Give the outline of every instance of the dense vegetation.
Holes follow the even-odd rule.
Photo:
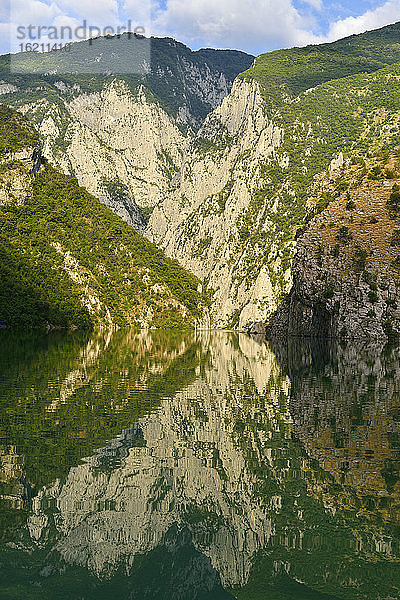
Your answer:
[[[82,304],[79,291],[63,272],[54,268],[58,261],[55,251],[47,247],[46,240],[38,249],[43,255],[28,254],[24,249],[25,244],[29,247],[27,238],[19,235],[18,213],[0,210],[1,225],[0,244],[0,327],[33,327],[48,324],[57,327],[64,327],[72,325],[79,327],[89,327],[91,323],[89,312]],[[7,233],[7,228],[15,228],[10,243]],[[38,246],[36,240],[32,240],[34,246]]]
[[[244,323],[254,298],[252,292],[261,273],[267,273],[272,285],[272,293],[259,294],[256,303],[267,321],[291,287],[291,266],[295,248],[296,233],[306,222],[308,201],[311,195],[313,180],[324,172],[338,170],[354,156],[362,157],[378,148],[394,146],[400,142],[399,116],[400,110],[400,47],[398,43],[400,23],[383,29],[329,44],[274,52],[258,57],[253,67],[239,76],[239,84],[229,103],[210,117],[197,137],[185,172],[186,180],[182,190],[182,203],[187,201],[189,217],[178,224],[175,239],[176,247],[182,247],[182,234],[190,245],[193,264],[200,263],[199,271],[210,275],[210,291],[218,298],[226,293],[235,305],[227,316],[225,307],[215,307],[219,317],[232,328]],[[188,183],[201,167],[206,174],[210,156],[217,169],[227,161],[230,168],[230,176],[222,168],[218,175],[224,180],[199,204],[196,191]],[[218,261],[220,255],[229,257],[225,261],[230,283],[229,291],[224,281],[218,279]],[[220,223],[225,233],[218,241],[211,236],[216,223]],[[247,83],[260,83],[260,98],[256,86],[250,88]],[[327,197],[319,199],[321,206],[330,202]],[[247,133],[255,143],[255,148],[248,142]],[[230,207],[241,207],[235,215]],[[225,109],[229,106],[234,117]],[[232,124],[237,118],[237,128]]]
[[[386,66],[400,61],[400,48],[399,44],[400,22],[377,30],[372,31],[359,35],[354,35],[329,44],[313,45],[305,47],[280,50],[259,56],[252,67],[240,76],[246,79],[256,79],[265,89],[269,99],[281,97],[286,94],[293,97],[308,89],[318,86],[322,83],[360,73],[374,72]]]
[[[1,105],[0,108],[0,157],[10,153],[11,152],[16,152],[25,148],[26,147],[34,146],[37,144],[39,137],[37,133],[29,123],[18,113],[7,106]]]
[[[56,326],[89,326],[97,322],[111,321],[119,325],[141,325],[149,310],[152,315],[148,324],[155,326],[190,326],[199,313],[200,296],[197,279],[164,254],[78,185],[74,179],[58,172],[46,163],[30,185],[30,190],[23,203],[9,202],[0,207],[0,326],[34,326],[49,323]],[[0,181],[7,187],[7,178],[17,163],[22,177],[29,180],[28,169],[15,161],[4,163],[0,176]],[[30,144],[34,136],[30,128],[20,126],[20,130],[14,129],[19,146]],[[6,131],[9,120],[4,117],[13,113],[8,108],[0,107],[0,123]]]

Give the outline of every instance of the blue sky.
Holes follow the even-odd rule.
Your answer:
[[[206,46],[221,48],[236,48],[256,54],[276,48],[335,40],[345,36],[380,27],[400,20],[400,0],[300,0],[107,0],[106,4],[98,0],[0,0],[0,51],[7,52],[11,46],[14,51],[18,48],[15,33],[17,25],[54,26],[68,25],[78,27],[85,18],[88,24],[100,27],[124,25],[130,18],[135,26],[145,26],[146,32],[158,36],[169,35],[185,43],[194,49]],[[8,39],[11,30],[11,43]]]

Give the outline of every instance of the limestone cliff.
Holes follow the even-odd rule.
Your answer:
[[[131,75],[118,75],[122,64],[133,60],[135,48],[131,47],[126,35],[110,47],[111,42],[100,37],[90,45],[83,43],[73,44],[68,52],[61,56],[57,53],[13,56],[13,72],[18,71],[19,59],[28,75],[12,75],[0,64],[2,102],[8,103],[26,115],[38,128],[44,143],[43,152],[48,159],[67,174],[75,176],[83,186],[139,231],[144,229],[144,220],[155,204],[163,199],[173,177],[179,169],[187,142],[209,112],[217,107],[230,90],[235,76],[251,65],[253,57],[242,52],[203,50],[196,52],[169,38],[148,40],[150,64],[145,63]],[[100,70],[91,72],[87,64],[100,65],[107,61]],[[90,75],[85,74],[88,67]]]
[[[364,153],[377,144],[398,141],[398,117],[400,109],[399,67],[395,65],[384,68],[384,63],[378,62],[379,48],[388,47],[387,64],[400,58],[393,44],[398,25],[378,33],[374,32],[328,45],[283,51],[260,56],[249,70],[237,78],[231,93],[214,112],[209,115],[184,156],[179,175],[174,178],[169,195],[155,208],[147,229],[148,236],[202,279],[213,298],[212,317],[217,326],[233,326],[242,328],[255,321],[268,321],[293,284],[291,262],[296,248],[296,233],[304,224],[307,214],[306,200],[311,194],[313,178],[327,170],[336,172],[356,149]],[[371,38],[375,44],[371,50]]]
[[[44,141],[43,154],[54,164],[70,175],[77,177],[79,184],[100,199],[115,212],[139,231],[143,231],[144,221],[139,208],[148,210],[165,195],[170,181],[180,163],[185,144],[185,137],[172,118],[158,103],[150,100],[143,86],[132,92],[125,82],[117,79],[108,83],[98,92],[83,92],[67,86],[57,89],[58,103],[45,97],[37,102],[24,104],[18,107],[23,114],[38,126],[39,132]]]
[[[4,97],[40,124],[46,141],[45,153],[65,170],[75,173],[80,181],[137,228],[144,227],[135,205],[148,215],[152,212],[145,235],[200,278],[212,298],[211,320],[216,327],[245,327],[255,321],[268,321],[292,287],[292,260],[295,253],[297,233],[308,217],[307,200],[312,194],[314,178],[326,172],[335,173],[357,152],[363,156],[378,145],[399,145],[400,85],[399,23],[382,29],[324,45],[278,51],[259,56],[249,69],[238,76],[231,90],[232,79],[251,58],[209,51],[192,52],[172,40],[153,41],[152,63],[139,78],[108,75],[86,77],[57,75],[59,56],[45,57],[55,67],[51,74],[28,80],[23,76],[4,78]],[[94,43],[91,60],[103,60],[98,48],[106,41]],[[79,44],[72,47],[79,56]]]
[[[231,93],[207,119],[183,161],[176,190],[154,210],[147,231],[149,237],[205,281],[207,288],[214,291],[212,313],[217,325],[225,327],[236,313],[238,318],[234,324],[241,327],[252,320],[262,320],[278,306],[279,292],[274,289],[267,263],[273,260],[277,248],[270,248],[270,255],[266,254],[261,238],[253,245],[250,240],[250,228],[257,228],[261,234],[268,232],[268,213],[276,210],[276,198],[266,199],[265,204],[254,211],[254,198],[263,183],[262,165],[271,161],[283,140],[284,130],[266,116],[263,99],[258,83],[237,80]],[[292,280],[288,269],[284,274],[284,289],[289,289]],[[250,212],[251,222],[245,221]],[[249,268],[250,255],[252,264],[251,272]]]

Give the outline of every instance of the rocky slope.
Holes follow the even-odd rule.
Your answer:
[[[0,106],[0,326],[91,326],[95,324],[145,326],[192,326],[201,313],[201,295],[198,290],[198,280],[172,261],[77,184],[76,180],[60,173],[46,163],[41,164],[40,151],[34,151],[38,136],[23,117],[8,107]]]
[[[210,111],[217,107],[230,90],[235,76],[250,66],[253,57],[240,52],[203,50],[195,52],[171,39],[148,39],[149,50],[134,70],[136,74],[129,75],[129,61],[134,59],[134,49],[125,35],[119,40],[96,39],[90,47],[87,43],[72,44],[69,53],[25,54],[12,56],[12,69],[21,74],[10,74],[5,56],[0,61],[0,72],[2,101],[15,107],[29,118],[37,127],[43,140],[43,152],[52,164],[77,178],[78,182],[139,231],[145,226],[141,211],[146,216],[165,195],[172,179],[180,165],[191,130],[197,129]]]
[[[271,324],[271,332],[276,335],[325,336],[348,338],[360,338],[381,339],[400,335],[399,209],[398,205],[400,165],[398,155],[379,151],[374,158],[353,160],[358,164],[348,166],[340,171],[317,180],[314,189],[315,196],[308,200],[311,215],[319,210],[324,209],[311,220],[304,233],[299,237],[293,267],[294,284],[288,298],[283,302]]]
[[[212,317],[218,326],[246,326],[251,322],[268,320],[292,286],[291,260],[294,254],[296,230],[304,224],[307,214],[306,203],[315,175],[329,169],[334,172],[357,148],[364,153],[376,144],[398,140],[398,117],[400,108],[399,65],[384,66],[400,60],[400,55],[396,41],[400,28],[399,24],[328,45],[276,52],[259,57],[252,68],[238,77],[230,94],[214,112],[209,115],[184,157],[179,175],[174,180],[173,190],[154,210],[146,232],[149,237],[202,279],[213,297]]]

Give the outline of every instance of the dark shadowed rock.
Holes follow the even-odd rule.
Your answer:
[[[266,325],[262,322],[257,322],[251,327],[249,331],[250,335],[266,335]]]

